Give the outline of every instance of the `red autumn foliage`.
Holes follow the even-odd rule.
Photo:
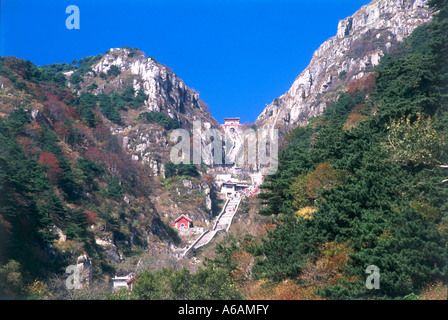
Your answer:
[[[50,99],[45,102],[44,107],[44,114],[51,120],[55,122],[60,121],[64,121],[66,117],[66,105],[59,101],[59,100]]]
[[[97,213],[92,211],[86,210],[83,211],[83,212],[86,216],[86,220],[89,225],[91,225],[96,224],[97,220]]]
[[[48,99],[48,94],[50,94],[57,95],[59,91],[57,85],[54,83],[53,83],[49,82],[51,83],[43,83],[39,86],[36,89],[36,93],[40,96],[47,96]]]
[[[45,152],[40,155],[39,160],[38,159],[39,164],[43,165],[47,176],[50,182],[54,184],[58,183],[62,175],[62,170],[59,165],[59,163],[57,159],[53,153]]]
[[[110,152],[106,154],[107,161],[104,165],[110,172],[124,179],[129,179],[138,175],[138,167],[136,163],[132,161],[131,157],[123,152],[115,153]]]
[[[78,110],[74,107],[68,107],[66,110],[66,116],[74,120],[80,120],[79,114]]]
[[[105,165],[109,172],[113,173],[114,174],[121,175],[121,172],[127,168],[124,165],[124,163],[119,155],[115,153],[109,153],[105,156],[107,156],[107,161]]]
[[[72,103],[76,98],[76,96],[69,90],[71,89],[65,88],[67,89],[63,89],[60,93],[60,99],[63,103],[68,104]]]
[[[93,135],[101,142],[107,141],[111,139],[112,134],[109,128],[101,123],[94,128]]]
[[[45,92],[45,94],[47,98],[47,99],[46,103],[50,103],[59,102],[59,98],[57,97],[55,93],[57,92],[51,93],[53,92]]]
[[[375,88],[375,79],[377,75],[378,74],[373,72],[365,75],[359,79],[353,81],[348,84],[348,89],[347,93],[352,96],[357,92],[359,91],[363,91],[367,94],[371,94]]]
[[[32,140],[26,137],[20,136],[18,136],[17,139],[17,143],[21,146],[28,156],[34,156],[40,153],[41,151],[41,149],[37,147],[35,147]]]
[[[95,147],[89,147],[85,153],[85,157],[94,161],[94,162],[101,163],[101,164],[105,162],[106,158],[104,154],[99,148]]]
[[[75,129],[76,129],[86,138],[90,140],[93,140],[94,136],[93,138],[92,130],[88,127],[82,124],[78,123],[72,123],[72,127]]]
[[[55,131],[59,138],[60,138],[65,141],[69,137],[71,133],[71,129],[70,125],[68,125],[62,122],[59,122],[55,123]]]

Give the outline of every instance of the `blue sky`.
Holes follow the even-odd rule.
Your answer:
[[[295,79],[309,63],[313,52],[326,40],[336,34],[338,22],[354,13],[370,0],[161,0],[101,0],[97,1],[75,0],[42,0],[38,1],[12,0],[2,0],[1,4],[0,39],[0,55],[5,56],[11,55],[31,61],[37,65],[68,62],[90,55],[102,54],[110,48],[128,46],[138,48],[170,68],[190,87],[200,92],[201,99],[208,103],[213,116],[221,123],[226,116],[240,116],[242,121],[254,122],[267,104],[287,91]],[[80,10],[80,30],[68,30],[64,24],[68,15],[64,12],[68,5],[77,5]]]

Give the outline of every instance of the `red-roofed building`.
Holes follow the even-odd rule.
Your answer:
[[[193,221],[183,214],[177,218],[173,223],[169,225],[171,226],[178,229],[188,229],[192,227],[193,227]]]

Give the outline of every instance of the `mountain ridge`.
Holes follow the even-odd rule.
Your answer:
[[[326,41],[314,52],[310,63],[295,80],[289,90],[266,107],[255,122],[258,128],[277,128],[283,135],[287,130],[299,125],[306,124],[311,117],[319,115],[327,108],[329,104],[337,99],[337,92],[346,89],[349,82],[359,79],[367,73],[373,71],[373,67],[377,65],[381,57],[387,53],[420,25],[431,21],[432,13],[426,5],[426,1],[416,0],[403,1],[399,0],[375,0],[361,8],[351,16],[339,21],[336,35]]]

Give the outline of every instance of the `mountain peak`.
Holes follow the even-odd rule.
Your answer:
[[[158,62],[151,56],[147,57],[144,52],[136,48],[124,47],[120,48],[111,48],[91,65],[91,71],[84,74],[78,92],[91,91],[94,95],[119,93],[132,86],[136,94],[141,90],[147,97],[141,112],[163,112],[173,119],[179,120],[180,124],[189,126],[194,120],[202,119],[215,127],[219,127],[216,121],[210,115],[204,102],[200,100],[198,92],[190,88],[168,67]]]
[[[308,67],[297,77],[289,90],[266,107],[256,120],[257,126],[270,128],[277,127],[282,133],[297,125],[306,124],[309,118],[321,114],[328,104],[337,99],[337,93],[346,88],[349,82],[362,78],[366,73],[371,72],[383,56],[409,36],[415,28],[431,21],[432,13],[425,1],[417,0],[375,0],[361,8],[351,16],[339,21],[336,35],[325,42],[315,51]]]

